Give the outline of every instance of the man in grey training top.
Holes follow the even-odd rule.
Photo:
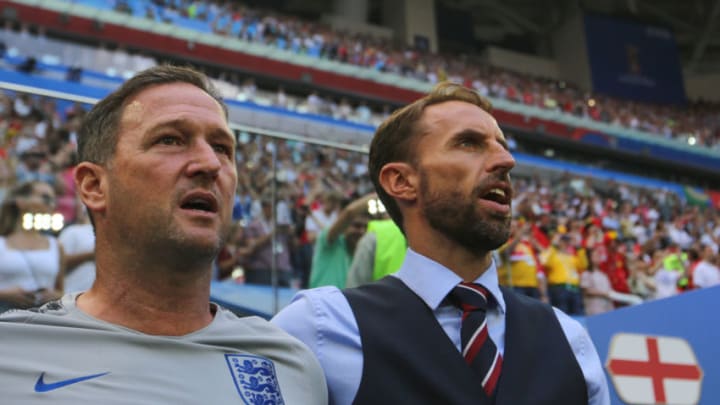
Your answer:
[[[79,163],[75,176],[76,187],[90,214],[96,234],[96,281],[88,292],[67,295],[34,311],[8,311],[0,317],[0,388],[3,403],[208,404],[234,403],[321,404],[328,402],[325,381],[318,363],[306,346],[260,318],[241,318],[209,302],[211,266],[231,223],[233,199],[237,181],[234,137],[227,123],[227,109],[205,76],[188,68],[159,66],[140,73],[91,109],[79,133]]]

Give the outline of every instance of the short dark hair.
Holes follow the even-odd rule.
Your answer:
[[[87,161],[98,164],[106,164],[114,154],[116,148],[122,115],[129,99],[139,92],[153,86],[172,83],[187,83],[195,86],[207,93],[220,104],[227,120],[228,116],[227,107],[218,91],[204,74],[192,68],[168,65],[159,65],[140,72],[124,83],[115,91],[97,103],[84,118],[78,133],[78,158],[79,162]]]
[[[435,86],[429,94],[396,111],[378,127],[371,143],[369,155],[369,174],[379,197],[390,216],[399,228],[404,232],[402,214],[397,203],[382,187],[379,182],[379,175],[382,168],[387,164],[393,162],[403,162],[415,164],[416,160],[414,153],[415,146],[422,132],[418,125],[425,109],[429,106],[449,101],[461,101],[476,105],[490,114],[492,107],[491,103],[475,91],[458,84],[450,82],[442,82]]]

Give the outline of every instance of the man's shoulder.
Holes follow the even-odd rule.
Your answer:
[[[255,316],[239,317],[228,310],[221,308],[216,315],[217,319],[215,326],[207,330],[208,337],[215,339],[227,339],[240,347],[251,348],[259,355],[265,355],[275,358],[299,357],[304,361],[313,356],[309,349],[299,340],[278,326],[265,319]]]
[[[65,319],[69,312],[68,310],[61,300],[55,300],[38,307],[27,309],[10,309],[0,314],[0,322],[32,324],[45,323],[54,323],[51,321],[58,321],[61,319]]]
[[[529,309],[540,310],[547,312],[552,312],[552,306],[536,299],[520,293],[515,292],[509,288],[500,285],[500,290],[502,291],[505,301],[513,301],[513,303],[518,303],[525,307]]]
[[[87,333],[91,331],[115,330],[114,326],[80,314],[69,302],[74,299],[72,293],[58,300],[49,302],[37,308],[25,309],[12,309],[0,314],[0,328],[6,329],[23,330],[27,333],[34,331],[47,334],[48,338],[59,333]]]
[[[324,286],[298,292],[289,305],[284,308],[273,318],[271,322],[294,336],[304,336],[306,332],[310,334],[317,329],[334,328],[338,325],[345,325],[353,315],[346,298],[342,291],[334,286]],[[305,343],[307,339],[301,338]]]
[[[365,298],[395,291],[388,288],[390,283],[403,284],[400,280],[394,277],[387,277],[385,279],[342,290],[334,286],[325,286],[301,291],[297,293],[290,304],[282,310],[271,321],[286,330],[290,327],[294,328],[298,325],[309,325],[313,322],[321,327],[333,328],[343,328],[348,325],[355,323],[355,315],[350,303],[350,298],[361,296]],[[311,321],[306,323],[302,321]],[[302,326],[306,328],[311,326]]]
[[[293,304],[300,303],[304,303],[315,312],[324,308],[331,308],[335,307],[339,304],[347,302],[343,293],[337,286],[322,286],[314,288],[299,291],[293,298],[290,304],[279,312],[282,313],[288,310],[292,310]]]
[[[219,335],[226,334],[229,336],[237,336],[241,333],[250,336],[284,339],[285,338],[294,339],[280,328],[269,321],[258,316],[251,316],[241,317],[236,315],[228,309],[219,307],[215,321],[212,327],[208,329],[208,333]]]
[[[519,303],[519,310],[527,312],[523,316],[530,316],[531,313],[554,317],[558,322],[568,338],[579,334],[583,334],[585,330],[581,323],[577,320],[566,314],[560,310],[534,298],[532,298],[522,294],[516,293],[506,288],[501,287],[506,302],[513,301],[511,305],[515,304],[516,311]]]

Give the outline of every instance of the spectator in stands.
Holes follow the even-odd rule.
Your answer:
[[[41,221],[33,218],[37,215],[52,213],[55,202],[55,194],[52,186],[42,182],[26,182],[17,186],[9,192],[0,209],[0,312],[10,308],[28,308],[58,298],[62,295],[64,278],[62,250],[56,238],[42,233],[36,227]]]
[[[205,76],[188,68],[161,66],[140,73],[97,104],[89,113],[80,132],[78,165],[76,179],[81,196],[90,212],[96,235],[97,279],[90,290],[81,294],[70,294],[35,311],[12,311],[0,316],[0,355],[7,366],[0,368],[4,401],[11,403],[34,402],[39,393],[59,388],[54,383],[78,374],[71,370],[98,370],[99,374],[81,377],[77,381],[102,378],[103,384],[85,383],[74,386],[72,397],[91,402],[102,402],[112,395],[120,395],[123,402],[173,403],[179,401],[225,403],[237,401],[238,395],[246,402],[321,404],[327,403],[326,387],[318,363],[304,346],[262,318],[241,318],[208,301],[212,262],[229,227],[236,182],[234,137],[227,124],[227,109]],[[86,355],[88,347],[112,347],[102,356]],[[54,365],[38,377],[38,367],[41,362]],[[156,376],[164,376],[161,388],[157,386]],[[58,351],[59,341],[67,343]]]
[[[315,209],[311,209],[305,220],[305,229],[309,242],[314,244],[318,234],[328,227],[337,219],[342,201],[343,195],[336,191],[328,191],[322,195],[319,206]]]
[[[547,305],[500,288],[491,252],[506,242],[509,235],[512,191],[509,174],[515,163],[497,123],[489,113],[489,103],[473,91],[454,84],[442,83],[426,96],[393,114],[377,131],[370,148],[370,174],[385,208],[407,236],[409,249],[400,271],[373,284],[342,291],[333,286],[302,292],[273,320],[314,349],[325,371],[332,403],[470,403],[488,401],[516,404],[526,403],[527,392],[533,392],[533,399],[556,404],[608,404],[608,391],[597,353],[586,331],[575,321]],[[467,354],[476,332],[490,335],[476,347],[480,355]],[[473,303],[462,303],[469,295],[478,299]]]
[[[683,270],[676,253],[666,249],[659,249],[654,252],[653,257],[652,266],[650,271],[654,281],[654,285],[652,298],[657,299],[670,297],[678,294],[678,282],[683,275]]]
[[[74,82],[78,83],[80,82],[82,78],[83,70],[81,66],[72,66],[68,68],[66,75],[66,80],[70,82]]]
[[[626,245],[619,239],[617,231],[609,231],[605,233],[603,247],[604,253],[598,260],[597,265],[608,277],[610,281],[612,290],[616,292],[626,294],[631,292],[628,284],[629,272],[627,267],[626,250]]]
[[[720,269],[717,265],[717,256],[711,246],[707,245],[702,247],[702,259],[694,268],[692,275],[692,279],[693,285],[697,288],[705,288],[720,285]]]
[[[275,96],[273,103],[274,106],[282,108],[288,109],[290,108],[289,101],[287,94],[285,92],[283,87],[279,87]]]
[[[231,277],[238,281],[245,282],[245,274],[244,267],[248,257],[251,253],[245,233],[244,227],[242,222],[234,222],[228,237],[220,251],[217,258],[217,265],[218,275],[213,279],[222,280]]]
[[[539,260],[538,255],[543,249],[533,236],[531,224],[523,219],[513,221],[513,235],[509,241],[499,249],[503,261],[498,271],[499,280],[500,284],[512,289],[517,292],[549,303],[546,277]]]
[[[306,104],[306,108],[308,113],[315,114],[319,114],[324,107],[324,103],[321,97],[316,93],[318,92],[314,91],[307,97]]]
[[[367,233],[360,239],[348,273],[347,287],[357,287],[381,279],[386,276],[397,272],[404,261],[407,249],[407,243],[402,232],[391,218],[386,218],[369,221]]]
[[[39,145],[22,152],[20,156],[20,161],[16,168],[16,178],[19,183],[36,181],[47,183],[54,187],[58,183],[56,174],[52,170],[47,160],[47,153],[44,145]]]
[[[8,156],[8,150],[0,145],[0,202],[4,200],[7,193],[15,181],[15,176],[12,167],[11,161]]]
[[[115,0],[114,8],[113,9],[118,12],[128,14],[133,14],[133,11],[129,4],[127,0]]]
[[[603,313],[612,310],[614,307],[611,298],[611,289],[610,281],[605,273],[601,271],[597,265],[600,259],[598,253],[593,252],[588,259],[588,263],[587,270],[582,273],[580,283],[584,303],[585,315],[593,315]]]
[[[550,247],[541,254],[541,261],[547,270],[548,290],[551,304],[555,307],[570,315],[583,315],[582,298],[579,285],[580,274],[587,266],[587,257],[584,249],[578,246],[573,246],[569,235],[557,233],[552,238]]]
[[[667,232],[670,239],[673,243],[683,249],[689,248],[693,240],[685,229],[685,219],[681,216],[677,216],[667,227]]]
[[[279,286],[290,287],[293,275],[290,260],[290,242],[291,230],[289,219],[280,215],[279,205],[275,206],[275,215],[273,215],[273,206],[271,197],[267,195],[261,198],[261,210],[258,215],[248,226],[246,230],[246,236],[248,240],[249,251],[245,271],[245,278],[247,283],[272,285],[272,268],[274,262],[277,270],[277,281]]]
[[[650,299],[654,293],[655,289],[655,282],[653,278],[649,273],[650,269],[649,256],[647,263],[644,259],[645,255],[631,258],[629,262],[629,274],[627,282],[631,293],[644,300]]]
[[[64,288],[67,293],[81,292],[90,289],[95,279],[95,237],[91,223],[85,207],[81,208],[77,221],[64,228],[61,232],[58,238],[65,254],[65,262],[66,270]]]
[[[315,241],[309,285],[313,288],[323,286],[335,286],[339,288],[345,288],[348,273],[358,241],[367,230],[369,213],[368,212],[368,202],[376,196],[372,193],[352,202],[342,209],[335,220],[328,226],[321,230]]]
[[[35,57],[31,56],[25,59],[22,63],[18,65],[17,70],[20,72],[27,74],[31,74],[35,72],[37,67],[37,61]]]
[[[79,200],[79,198],[74,180],[75,165],[77,164],[77,156],[74,146],[68,142],[65,149],[71,151],[67,157],[59,157],[53,165],[58,174],[56,176],[59,182],[59,187],[55,187],[60,190],[57,197],[57,212],[63,215],[65,224],[73,224],[80,216],[84,215],[84,208]]]

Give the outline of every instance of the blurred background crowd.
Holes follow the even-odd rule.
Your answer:
[[[572,315],[595,314],[720,283],[720,217],[712,205],[696,205],[674,190],[654,189],[567,172],[555,173],[526,167],[514,175],[513,228],[512,239],[495,253],[501,283],[554,305]],[[216,279],[240,283],[271,284],[270,267],[277,267],[280,286],[302,288],[324,285],[352,286],[375,279],[396,269],[378,259],[382,252],[394,251],[402,237],[397,230],[389,230],[367,174],[367,156],[363,151],[239,130],[237,156],[239,182],[233,215],[235,224],[216,262]],[[173,0],[138,1],[116,0],[112,9],[156,21],[193,21],[198,30],[258,43],[320,59],[342,62],[431,83],[449,80],[465,84],[486,96],[652,134],[709,150],[718,148],[720,137],[720,104],[696,99],[683,106],[651,104],[596,94],[568,82],[524,74],[488,65],[478,55],[434,53],[367,34],[334,29],[325,24],[236,2]],[[94,277],[92,230],[72,182],[78,126],[91,104],[6,88],[0,95],[0,303],[5,307],[27,307],[59,296],[60,292],[88,289]],[[36,77],[53,77],[48,65],[65,65],[63,81],[106,84],[168,59],[144,50],[126,50],[120,43],[74,44],[91,52],[80,58],[77,54],[56,55],[56,61],[38,56],[37,47],[67,40],[47,37],[45,28],[7,19],[0,35],[4,57],[0,67]],[[338,120],[376,126],[399,105],[388,101],[344,97],[320,87],[306,91],[286,91],[282,86],[228,69],[202,66],[228,99],[272,106],[308,115],[326,115]],[[28,216],[61,213],[63,227]]]
[[[719,103],[698,101],[682,108],[639,103],[605,96],[582,90],[571,83],[522,74],[487,65],[477,54],[468,54],[424,52],[406,44],[398,44],[381,37],[335,29],[329,25],[306,20],[276,11],[251,7],[238,2],[175,1],[131,2],[118,0],[114,8],[130,13],[142,13],[146,18],[172,22],[180,15],[207,25],[216,34],[261,43],[300,54],[361,66],[433,83],[449,80],[475,89],[484,96],[492,96],[633,129],[637,129],[668,138],[696,139],[695,143],[704,147],[715,147],[720,139]],[[306,101],[310,111],[329,114],[337,118],[348,119],[353,115],[347,100],[318,99],[316,93]],[[252,83],[237,83],[250,99],[253,95]],[[367,123],[366,114],[359,112],[354,115]],[[284,106],[281,95],[279,105]]]

